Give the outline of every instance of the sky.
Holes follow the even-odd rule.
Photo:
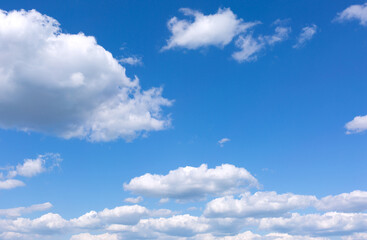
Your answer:
[[[126,0],[84,1],[80,0],[46,1],[11,0],[0,3],[0,240],[114,240],[137,239],[188,240],[360,240],[367,239],[367,108],[366,83],[367,69],[367,2],[340,0],[331,2],[324,0],[293,1],[289,0],[174,1],[170,0],[150,1]]]

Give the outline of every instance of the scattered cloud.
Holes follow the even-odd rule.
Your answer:
[[[346,134],[350,134],[362,132],[367,130],[367,115],[365,116],[357,116],[351,121],[346,124],[345,127],[347,130]]]
[[[168,23],[168,28],[172,35],[167,42],[167,45],[162,48],[162,50],[166,50],[178,47],[189,49],[197,49],[201,47],[213,46],[224,47],[232,41],[234,37],[241,33],[245,32],[252,27],[258,24],[260,22],[245,22],[239,18],[228,8],[219,9],[217,13],[209,15],[205,15],[201,12],[186,8],[179,9],[185,16],[194,18],[180,20],[176,17],[171,18]]]
[[[297,43],[292,47],[294,48],[299,48],[305,45],[306,42],[311,40],[317,32],[318,27],[314,24],[312,24],[312,25],[304,27],[301,32],[298,38],[298,39]]]
[[[162,88],[141,89],[138,78],[132,79],[126,76],[125,69],[113,55],[98,44],[93,36],[86,36],[82,33],[76,34],[69,34],[63,33],[58,22],[52,18],[34,10],[28,11],[21,10],[8,12],[0,10],[0,49],[2,53],[0,57],[0,81],[1,85],[0,94],[0,127],[4,129],[16,129],[24,131],[32,131],[44,133],[64,138],[79,138],[91,141],[109,141],[121,138],[130,140],[145,132],[162,130],[170,126],[170,119],[162,114],[162,107],[171,105],[172,101],[162,98]]]
[[[143,198],[140,196],[139,196],[135,198],[127,198],[123,201],[130,203],[135,203],[133,204],[139,203],[143,201]]]
[[[22,186],[25,186],[24,182],[12,178],[17,176],[28,177],[32,177],[37,175],[46,171],[51,171],[53,168],[58,167],[62,159],[59,154],[55,153],[47,153],[42,155],[38,155],[36,159],[25,159],[23,163],[16,166],[10,166],[5,168],[1,168],[0,171],[4,171],[8,173],[0,172],[2,177],[6,177],[8,179],[0,182],[0,189],[10,189]]]
[[[142,59],[141,57],[131,56],[132,57],[127,57],[119,59],[119,63],[123,64],[134,65],[132,66],[137,65],[142,65]]]
[[[347,8],[340,13],[338,13],[337,18],[336,16],[335,21],[342,22],[353,20],[358,20],[362,26],[367,26],[367,3],[363,3],[365,4],[357,5],[352,5]]]
[[[276,20],[273,24],[276,25],[275,32],[273,35],[270,35],[254,37],[252,33],[245,35],[241,35],[236,41],[236,46],[242,50],[233,53],[232,56],[236,61],[241,62],[245,62],[256,61],[258,57],[257,54],[268,46],[272,46],[287,39],[288,39],[289,33],[291,32],[291,28],[285,25],[287,21]]]
[[[29,214],[33,212],[50,210],[49,209],[52,207],[52,204],[48,202],[41,204],[32,205],[28,207],[21,207],[5,209],[0,209],[0,216],[13,217],[17,217],[21,216],[25,214]]]
[[[167,175],[160,175],[148,173],[142,176],[134,178],[127,184],[124,184],[124,189],[143,196],[162,198],[168,198],[182,200],[204,199],[207,195],[223,195],[240,192],[251,187],[259,187],[258,182],[245,168],[238,168],[233,165],[228,164],[224,164],[215,168],[209,169],[206,164],[203,164],[199,167],[191,167],[189,166],[170,171]]]
[[[219,140],[218,143],[220,146],[221,147],[223,147],[225,145],[223,144],[230,141],[230,139],[228,138],[223,138]]]

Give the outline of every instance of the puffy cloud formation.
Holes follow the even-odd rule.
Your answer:
[[[298,39],[297,43],[292,47],[294,48],[299,48],[303,46],[306,42],[311,40],[317,32],[317,26],[314,24],[312,24],[312,25],[304,27],[301,32],[298,38]]]
[[[343,193],[338,195],[332,196],[332,195],[324,197],[317,202],[316,207],[319,210],[327,211],[350,212],[359,212],[366,211],[367,209],[367,192],[365,191],[361,191],[357,190],[350,193]]]
[[[338,15],[335,20],[341,22],[352,20],[357,20],[359,21],[361,25],[366,26],[367,24],[367,3],[359,5],[352,5],[347,8],[340,13]]]
[[[210,15],[204,15],[203,13],[186,8],[179,9],[186,16],[193,17],[193,20],[189,19],[179,20],[176,16],[169,20],[168,24],[168,28],[172,35],[163,49],[165,50],[177,47],[192,49],[196,49],[201,47],[212,46],[223,47],[231,42],[234,37],[241,33],[242,33],[259,23],[257,22],[245,22],[237,17],[229,8],[219,9],[217,13]]]
[[[297,195],[289,193],[285,194],[278,194],[275,192],[257,192],[254,194],[248,193],[242,194],[240,199],[236,199],[232,196],[228,196],[212,200],[208,203],[204,212],[204,215],[208,217],[246,217],[264,217],[282,215],[293,210],[306,208],[314,204],[317,200],[315,196]]]
[[[347,130],[347,134],[350,134],[362,132],[366,130],[367,130],[367,115],[363,116],[357,116],[351,121],[346,124],[345,127]]]
[[[209,195],[223,195],[241,192],[242,191],[251,187],[258,187],[258,182],[245,168],[238,168],[233,165],[228,164],[224,164],[211,169],[205,164],[203,164],[199,167],[182,167],[171,171],[166,175],[160,175],[148,173],[142,176],[134,178],[127,184],[124,184],[124,189],[143,196],[163,198],[169,198],[181,200],[185,200],[202,199]]]
[[[132,80],[126,76],[125,70],[113,56],[96,42],[95,38],[81,33],[77,34],[67,34],[62,32],[57,21],[34,10],[28,11],[21,10],[8,12],[0,10],[0,85],[0,127],[6,129],[16,129],[26,131],[37,131],[65,138],[84,138],[90,141],[108,141],[120,138],[131,139],[143,132],[161,130],[170,125],[170,120],[161,114],[162,106],[170,106],[171,102],[161,96],[162,88],[152,88],[145,91],[141,90],[138,79]]]
[[[38,211],[45,211],[51,208],[52,206],[52,204],[48,202],[47,203],[39,204],[32,205],[28,207],[21,207],[6,209],[0,209],[0,216],[13,217],[18,217],[22,215],[27,214]]]
[[[260,185],[256,179],[243,168],[239,168],[228,164],[224,164],[215,168],[208,168],[205,164],[198,167],[186,167],[173,170],[166,175],[155,175],[147,174],[133,179],[124,186],[135,187],[140,186],[147,196],[160,197],[166,194],[169,198],[199,200],[207,196],[224,195],[214,199],[210,199],[203,211],[203,203],[187,203],[196,205],[195,211],[197,215],[187,213],[193,206],[189,208],[180,206],[176,211],[165,209],[152,210],[140,205],[125,205],[99,211],[90,211],[78,217],[67,219],[56,213],[48,213],[33,219],[18,216],[36,211],[46,210],[53,205],[47,203],[17,208],[0,210],[0,239],[6,240],[61,239],[66,236],[71,236],[70,240],[88,239],[95,240],[155,239],[170,240],[299,240],[366,239],[367,227],[367,192],[361,191],[356,191],[323,197],[319,199],[311,195],[299,195],[291,193],[279,194],[275,192],[248,192],[248,187]],[[129,202],[139,201],[139,197]],[[227,195],[239,193],[239,196]],[[157,192],[163,192],[159,196]]]
[[[10,189],[22,186],[25,186],[24,182],[16,179],[11,179],[17,176],[28,177],[32,177],[44,172],[52,170],[54,167],[58,167],[62,159],[59,154],[55,153],[49,153],[40,155],[35,159],[25,159],[23,163],[16,166],[12,166],[5,168],[0,169],[3,171],[7,171],[7,173],[0,172],[3,179],[5,177],[9,179],[0,182],[0,189]]]

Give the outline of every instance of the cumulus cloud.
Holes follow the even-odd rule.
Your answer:
[[[165,198],[169,198],[183,200],[202,199],[209,195],[223,195],[240,192],[251,187],[258,187],[258,182],[245,168],[238,168],[233,165],[228,164],[224,164],[211,169],[205,164],[203,164],[199,167],[191,167],[189,166],[170,171],[167,175],[160,175],[148,173],[142,176],[134,178],[128,183],[124,185],[124,189],[140,195],[152,197]]]
[[[352,5],[347,8],[340,13],[339,12],[337,16],[335,19],[336,21],[343,22],[353,20],[357,20],[359,21],[361,25],[366,26],[367,24],[367,3],[363,3],[365,4],[357,5]]]
[[[45,211],[51,208],[52,206],[52,204],[48,202],[45,203],[32,205],[28,207],[21,207],[5,209],[0,209],[0,216],[13,217],[18,217],[22,215],[27,214],[38,211]]]
[[[179,10],[186,16],[194,18],[192,19],[186,19],[180,20],[176,17],[171,18],[168,23],[168,28],[172,35],[163,49],[166,50],[178,47],[189,49],[196,49],[201,47],[212,46],[223,47],[230,43],[234,37],[241,33],[245,32],[250,28],[259,23],[257,22],[245,22],[234,14],[229,8],[219,9],[217,13],[209,15],[205,15],[201,12],[185,8]]]
[[[301,215],[298,213],[294,213],[289,217],[263,218],[259,220],[259,228],[263,230],[267,230],[284,232],[292,234],[303,235],[325,236],[326,235],[348,235],[357,232],[364,232],[367,228],[367,214],[363,213],[347,213],[329,212],[324,214],[313,214]]]
[[[347,130],[346,134],[350,134],[362,132],[366,130],[367,130],[367,115],[363,116],[357,116],[351,121],[346,124],[345,127]]]
[[[327,211],[350,212],[359,212],[366,211],[367,209],[367,192],[365,191],[361,191],[357,190],[350,193],[344,193],[337,195],[334,196],[332,195],[324,197],[317,202],[316,207],[318,210]]]
[[[35,159],[25,159],[23,163],[16,166],[10,166],[5,168],[1,168],[1,171],[5,171],[7,173],[0,172],[2,177],[6,177],[7,179],[0,182],[0,189],[10,189],[22,186],[25,186],[25,183],[19,180],[13,178],[17,176],[28,177],[32,177],[37,175],[43,172],[51,170],[55,167],[58,167],[62,159],[59,154],[55,153],[48,153],[46,154],[40,155]]]
[[[292,47],[294,48],[299,48],[303,46],[308,41],[310,41],[317,32],[317,26],[314,24],[312,24],[312,25],[304,27],[301,32],[298,38],[298,39],[297,43]]]
[[[141,89],[138,78],[132,80],[126,76],[125,70],[113,56],[95,41],[94,37],[86,36],[82,33],[76,34],[69,34],[63,33],[56,20],[34,10],[28,11],[21,10],[8,12],[0,11],[0,85],[0,127],[4,129],[16,129],[26,131],[35,131],[58,136],[67,139],[76,137],[86,139],[90,141],[108,141],[120,138],[132,139],[143,132],[161,130],[167,128],[170,124],[170,119],[162,114],[162,107],[171,105],[171,101],[162,98],[162,88]]]
[[[236,199],[232,196],[227,196],[213,200],[208,203],[204,212],[204,215],[208,217],[246,217],[265,217],[281,215],[293,210],[306,208],[312,206],[317,200],[315,196],[297,195],[289,193],[285,194],[278,194],[275,192],[257,192],[254,194],[248,193],[242,194],[240,199]]]

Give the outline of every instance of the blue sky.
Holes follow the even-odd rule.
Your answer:
[[[78,0],[50,1],[13,0],[0,3],[0,151],[0,239],[110,239],[224,239],[367,239],[366,133],[367,127],[366,95],[367,27],[367,4],[363,1],[269,1],[260,0],[206,1],[82,1]]]

